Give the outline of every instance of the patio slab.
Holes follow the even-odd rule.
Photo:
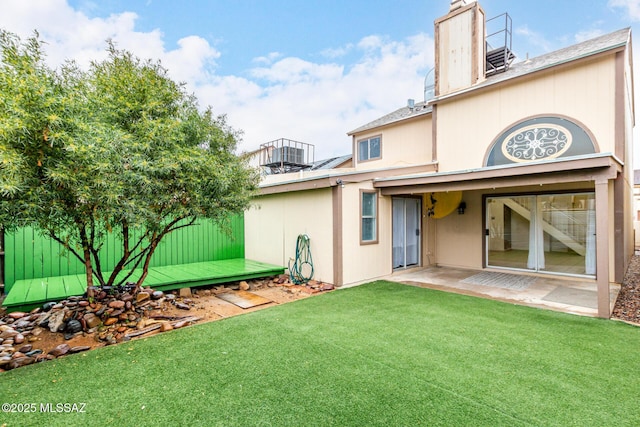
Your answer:
[[[430,266],[430,267],[396,271],[384,279],[407,284],[502,301],[563,312],[593,317],[597,317],[597,287],[595,279],[551,276],[540,274],[517,273],[491,270],[475,270],[446,267]],[[610,304],[612,311],[621,286],[616,284],[610,284]]]

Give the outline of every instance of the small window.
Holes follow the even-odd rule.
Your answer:
[[[361,204],[360,208],[361,216],[361,244],[377,243],[378,239],[377,234],[377,212],[378,208],[377,204],[377,192],[361,191]]]
[[[367,139],[358,141],[358,161],[366,161],[381,158],[381,136],[377,136]]]

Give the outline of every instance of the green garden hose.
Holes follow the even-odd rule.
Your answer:
[[[295,284],[306,284],[312,279],[314,272],[313,264],[310,247],[310,239],[308,235],[298,235],[296,246],[296,254],[295,259],[291,258],[289,264],[290,279]]]

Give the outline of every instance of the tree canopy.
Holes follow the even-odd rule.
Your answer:
[[[85,265],[88,285],[115,285],[131,278],[119,272],[143,268],[144,273],[135,279],[139,286],[144,279],[151,257],[161,239],[176,229],[194,224],[200,218],[208,218],[222,224],[231,216],[247,209],[259,177],[235,152],[240,134],[227,124],[225,116],[215,116],[210,107],[201,111],[194,95],[187,93],[183,85],[172,81],[161,63],[140,59],[108,42],[106,60],[92,63],[87,71],[70,61],[54,70],[46,64],[42,43],[36,35],[24,41],[9,32],[0,32],[0,223],[8,230],[31,224],[60,243]],[[98,255],[107,233],[116,233],[122,240],[122,256],[111,276],[104,278]]]

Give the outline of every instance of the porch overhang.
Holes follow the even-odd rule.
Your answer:
[[[583,156],[532,163],[482,168],[473,170],[399,176],[378,179],[374,180],[374,187],[379,189],[382,195],[388,196],[450,191],[493,190],[499,188],[514,188],[535,185],[543,186],[547,185],[589,182],[593,184],[595,195],[596,223],[596,278],[598,298],[598,316],[604,318],[610,317],[610,250],[613,246],[609,240],[610,227],[614,217],[610,211],[611,181],[616,180],[622,172],[624,164],[612,152]]]
[[[374,187],[379,188],[382,195],[416,194],[445,191],[465,191],[525,186],[533,184],[540,185],[577,182],[604,182],[616,178],[623,168],[623,163],[611,153],[604,153],[596,155],[584,156],[556,160],[514,165],[490,167],[468,170],[448,172],[417,174],[374,179]]]

